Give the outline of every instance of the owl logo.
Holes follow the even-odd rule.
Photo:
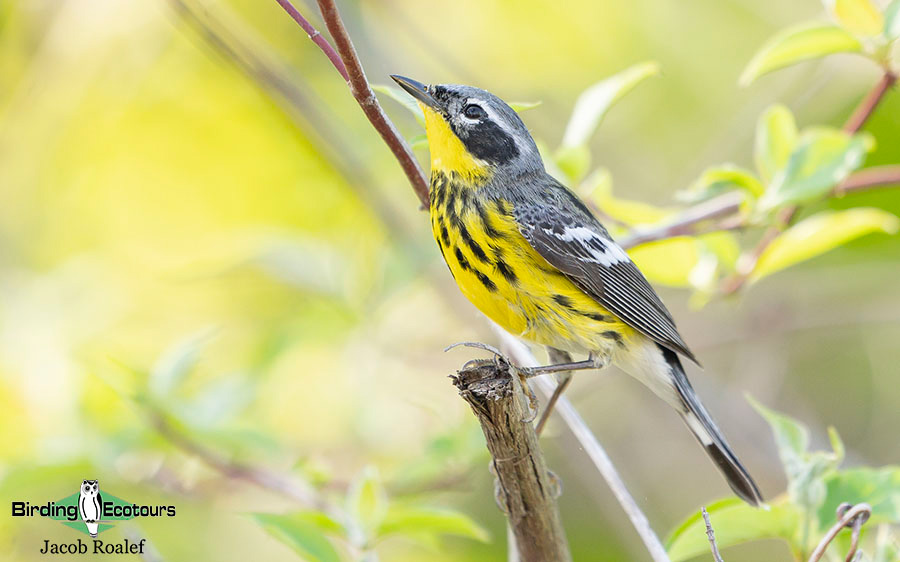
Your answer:
[[[96,538],[98,531],[98,523],[101,518],[102,510],[102,499],[100,494],[98,480],[83,480],[82,484],[79,490],[79,497],[78,501],[79,511],[82,520],[85,524],[89,533],[92,538]]]

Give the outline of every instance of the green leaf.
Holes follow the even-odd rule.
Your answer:
[[[613,104],[630,91],[639,83],[648,77],[659,73],[659,65],[655,62],[642,62],[595,84],[585,90],[576,101],[573,112],[565,131],[562,144],[565,148],[585,145],[593,134],[603,117]]]
[[[742,85],[748,85],[764,74],[802,61],[838,52],[861,52],[863,47],[859,40],[840,27],[826,23],[812,22],[784,29],[764,44],[746,67],[739,80]]]
[[[347,496],[347,510],[349,514],[359,525],[362,530],[368,537],[380,525],[388,510],[388,499],[387,494],[381,482],[377,469],[372,466],[367,466],[358,474],[351,484]]]
[[[894,0],[886,9],[884,15],[884,27],[883,32],[885,37],[890,41],[900,38],[900,0]]]
[[[764,187],[752,173],[745,169],[729,164],[707,168],[697,180],[686,190],[678,194],[678,199],[690,203],[702,201],[735,189],[744,191],[756,197],[763,193]]]
[[[306,514],[294,514],[284,515],[259,513],[252,515],[254,519],[272,536],[291,548],[306,560],[317,562],[340,562],[340,558],[336,550],[330,541],[323,533],[318,524],[310,520]]]
[[[841,438],[835,427],[829,426],[827,430],[830,444],[834,453],[838,465],[845,459],[845,447]]]
[[[201,352],[213,337],[215,330],[211,328],[206,328],[179,341],[165,351],[152,368],[149,377],[149,387],[152,394],[156,397],[161,398],[170,394],[184,379],[197,364]]]
[[[793,115],[788,108],[780,104],[776,104],[766,109],[759,118],[756,129],[754,152],[754,158],[757,169],[760,175],[766,183],[770,182],[774,175],[787,164],[789,158],[797,143],[798,131]]]
[[[760,256],[750,277],[752,282],[800,262],[810,259],[861,236],[874,232],[896,233],[900,227],[900,220],[894,215],[880,209],[859,207],[842,211],[823,211],[796,224],[777,237]]]
[[[425,126],[424,116],[422,110],[419,106],[417,101],[398,87],[381,84],[372,84],[371,86],[374,91],[387,95],[390,98],[399,103],[409,110],[413,115],[418,123],[423,127]]]
[[[377,536],[381,537],[393,534],[416,536],[424,535],[453,535],[472,539],[487,543],[490,537],[487,531],[467,516],[459,512],[447,510],[397,505],[392,505],[377,531]]]
[[[583,197],[598,207],[602,213],[607,215],[613,219],[631,226],[656,224],[668,218],[674,214],[674,210],[657,207],[643,202],[618,198],[613,193],[611,177],[607,169],[601,168],[590,175],[585,181],[580,191]]]
[[[800,470],[800,466],[804,461],[804,456],[807,451],[809,443],[809,434],[807,429],[801,424],[795,420],[772,410],[764,406],[753,398],[748,395],[747,400],[767,422],[770,426],[773,432],[779,456],[789,478]]]
[[[586,146],[580,145],[581,146],[562,147],[555,153],[554,160],[558,168],[564,173],[571,183],[578,183],[585,175],[591,163],[591,157],[590,152]]]
[[[541,105],[543,101],[537,101],[533,102],[509,102],[508,104],[513,110],[517,112],[521,112],[529,110],[537,107]]]
[[[824,0],[825,6],[840,24],[849,31],[858,35],[869,36],[877,35],[882,31],[883,23],[883,16],[876,6],[869,0]]]
[[[788,481],[788,495],[793,503],[806,508],[806,513],[815,513],[826,500],[826,491],[825,478],[834,471],[843,457],[843,446],[835,431],[830,431],[834,452],[808,452],[809,438],[808,430],[796,420],[767,408],[748,396],[748,401],[766,420],[772,428],[781,461],[784,467]]]
[[[662,240],[654,241],[636,246],[628,251],[629,255],[648,280],[654,283],[674,287],[692,287],[691,276],[701,257],[701,251],[696,240],[688,236],[679,236]]]
[[[834,521],[836,507],[843,502],[854,504],[865,502],[872,506],[872,517],[868,524],[873,525],[881,523],[900,523],[900,466],[891,466],[877,469],[864,467],[837,471],[826,478],[826,500],[819,510],[820,521]]]
[[[714,528],[718,546],[722,548],[754,540],[770,538],[780,538],[791,541],[800,521],[799,510],[782,499],[778,500],[765,509],[753,508],[737,498],[728,498],[706,506]],[[705,524],[700,513],[697,512],[680,525],[667,540],[666,548],[672,562],[677,562],[709,554],[709,544],[706,534]]]
[[[803,132],[785,167],[775,174],[765,194],[759,199],[759,210],[764,213],[786,205],[804,203],[820,198],[845,179],[864,162],[866,155],[874,146],[874,142],[869,134],[859,134],[851,136],[841,130],[826,128],[817,128]]]

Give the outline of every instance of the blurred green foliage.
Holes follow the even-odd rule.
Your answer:
[[[837,507],[843,503],[856,504],[865,502],[871,506],[871,513],[861,534],[862,555],[853,559],[886,562],[895,561],[900,554],[897,540],[891,533],[889,526],[900,522],[900,465],[876,469],[861,467],[839,469],[846,453],[835,428],[828,428],[833,450],[829,452],[809,452],[809,430],[795,420],[766,408],[757,402],[750,400],[754,407],[771,426],[788,482],[787,493],[775,498],[763,509],[751,508],[736,498],[729,498],[710,504],[707,508],[720,548],[744,542],[769,538],[783,539],[789,544],[796,560],[805,561],[828,528],[834,524]],[[709,552],[705,523],[699,513],[688,519],[672,533],[667,542],[667,549],[673,561],[685,560]],[[832,548],[842,559],[849,548],[850,529],[844,528]],[[878,533],[871,530],[880,525]]]
[[[386,560],[497,560],[505,556],[504,531],[479,431],[444,377],[468,357],[438,352],[453,341],[489,339],[491,334],[454,289],[400,172],[323,57],[274,4],[243,0],[189,4],[199,25],[173,2],[98,0],[17,0],[0,4],[0,295],[0,495],[4,502],[65,497],[84,477],[133,502],[176,504],[175,520],[134,520],[119,531],[147,537],[164,559],[272,560],[380,557]],[[896,58],[900,2],[661,1],[548,3],[466,0],[450,3],[339,3],[374,83],[397,71],[426,81],[474,83],[509,99],[543,101],[517,106],[541,143],[549,168],[603,211],[617,236],[661,225],[691,205],[730,191],[739,193],[748,229],[675,238],[632,248],[632,256],[658,286],[712,376],[691,377],[768,496],[785,484],[762,423],[740,399],[741,388],[809,425],[814,443],[831,424],[840,427],[853,466],[895,465],[900,420],[896,341],[900,334],[897,237],[861,235],[895,231],[900,198],[896,189],[826,198],[828,190],[856,168],[900,162],[900,99],[890,91],[859,137],[836,129],[879,77],[879,65]],[[727,493],[702,453],[656,401],[621,377],[576,377],[572,398],[605,443],[657,530],[671,528],[704,502]],[[562,512],[576,560],[641,560],[642,547],[583,455],[550,424],[546,444],[550,465],[563,481]],[[834,502],[862,495],[882,510],[872,491],[895,489],[895,469],[839,468],[836,454],[810,453],[804,445],[797,461],[816,464],[825,499],[798,512],[773,510],[757,531],[724,503],[710,508],[719,537],[781,536],[805,549],[833,519]],[[717,291],[780,207],[803,201],[799,219],[761,256],[739,301],[716,299]],[[36,560],[43,539],[68,541],[72,530],[40,521],[0,518],[0,552],[5,560]],[[231,467],[263,468],[336,507],[333,515],[210,464],[210,459]],[[788,559],[791,548],[766,541],[728,547],[727,561]],[[866,526],[868,556],[890,561],[889,537],[874,520]],[[244,46],[258,56],[242,67],[210,36],[214,28],[229,47]],[[418,134],[414,119],[384,103],[411,140]],[[270,86],[281,79],[306,97],[288,99]],[[824,21],[797,33],[777,34],[803,20]],[[706,558],[705,534],[683,539]],[[808,541],[796,539],[803,517],[810,522]],[[740,67],[754,83],[737,89]]]

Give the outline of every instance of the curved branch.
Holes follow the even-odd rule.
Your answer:
[[[759,258],[768,247],[789,224],[799,210],[799,206],[791,206],[781,210],[775,224],[767,229],[758,243],[742,260],[743,266],[739,272],[724,282],[722,288],[722,292],[727,295],[735,292],[745,285]],[[887,68],[881,79],[860,103],[843,127],[844,131],[851,134],[858,132],[875,109],[891,86],[897,81],[897,75]],[[860,183],[858,190],[873,185]],[[839,186],[832,193],[839,193]]]
[[[327,40],[293,5],[289,0],[275,0],[307,34],[310,39],[321,49],[345,81],[349,82],[350,78],[345,65],[342,59]]]
[[[900,165],[887,165],[869,168],[862,170],[853,174],[833,191],[835,196],[841,196],[847,193],[864,191],[873,188],[894,185],[900,185]]]
[[[809,558],[809,562],[818,562],[824,554],[827,548],[842,529],[849,526],[852,530],[852,538],[851,549],[846,558],[847,561],[851,560],[856,552],[857,544],[861,527],[869,518],[871,514],[871,506],[866,503],[861,503],[854,506],[847,504],[842,504],[838,509],[838,521],[831,527],[817,546]]]
[[[385,114],[369,84],[354,46],[333,0],[317,0],[319,5],[323,18],[349,74],[348,83],[352,94],[373,126],[393,153],[403,169],[423,207],[427,208],[429,204],[429,189],[426,177],[407,142],[403,138]]]
[[[309,36],[322,50],[348,84],[351,93],[372,125],[393,153],[404,171],[423,207],[427,209],[429,202],[429,191],[427,179],[409,146],[385,114],[369,84],[354,46],[333,0],[319,0],[318,4],[325,23],[337,47],[337,52],[308,21],[296,9],[289,0],[275,0],[306,32]]]
[[[679,236],[697,234],[696,226],[704,221],[735,215],[739,210],[743,199],[739,192],[730,192],[696,205],[686,210],[674,220],[645,230],[635,230],[628,236],[619,241],[620,245],[626,249],[646,243]],[[736,223],[728,229],[729,224],[721,224],[713,230],[726,230],[740,227],[741,223]]]
[[[843,128],[845,132],[851,133],[855,133],[859,131],[874,111],[888,90],[896,83],[899,76],[887,68],[881,79],[853,112]]]

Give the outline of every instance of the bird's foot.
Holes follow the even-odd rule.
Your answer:
[[[458,347],[469,347],[490,352],[494,356],[489,359],[473,359],[464,364],[461,371],[472,370],[487,366],[493,366],[499,368],[505,368],[513,375],[518,376],[524,393],[528,399],[528,407],[529,411],[523,422],[530,423],[537,417],[539,410],[538,398],[528,384],[529,369],[517,366],[512,360],[495,347],[481,342],[460,342],[449,346],[444,351],[446,352]]]

